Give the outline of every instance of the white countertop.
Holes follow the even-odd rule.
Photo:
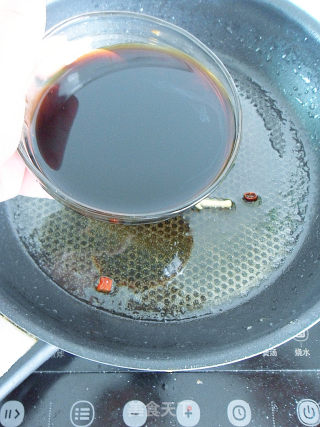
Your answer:
[[[319,21],[320,21],[320,1],[318,0],[291,0],[291,2],[297,6],[305,11]]]

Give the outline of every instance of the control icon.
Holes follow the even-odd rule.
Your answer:
[[[302,332],[297,335],[294,339],[295,341],[299,342],[303,342],[308,340],[309,336],[309,330],[306,330]]]
[[[4,403],[1,408],[0,413],[0,424],[4,427],[17,427],[21,425],[24,419],[24,417],[25,413],[23,404],[18,401],[12,400]]]
[[[242,400],[234,400],[229,403],[227,410],[227,415],[230,422],[233,426],[240,427],[244,427],[248,425],[251,421],[251,409],[249,405],[246,401]]]
[[[86,427],[90,426],[93,422],[95,417],[95,413],[94,408],[91,402],[87,401],[76,401],[72,406],[70,412],[70,420],[73,426],[78,427]]]
[[[128,402],[127,402],[123,409],[123,419],[126,426],[131,427],[140,427],[144,425],[147,420],[147,410],[146,405],[142,402],[138,400],[133,400]]]
[[[298,402],[297,407],[297,415],[300,422],[305,426],[317,426],[320,422],[320,409],[318,403],[311,399],[303,399]]]
[[[198,404],[194,401],[190,400],[185,400],[178,403],[176,411],[177,420],[181,426],[187,427],[191,427],[195,426],[199,423],[200,419],[200,408]]]

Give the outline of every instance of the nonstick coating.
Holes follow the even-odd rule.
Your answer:
[[[319,41],[320,29],[318,24],[285,1],[200,1],[106,1],[98,2],[57,0],[48,3],[48,27],[70,16],[92,10],[130,10],[156,16],[179,25],[192,33],[216,52],[231,71],[241,69],[251,82],[260,81],[262,98],[270,100],[270,109],[276,112],[275,120],[286,121],[293,136],[304,150],[308,180],[308,205],[300,235],[287,260],[278,266],[268,285],[261,287],[260,292],[253,292],[239,304],[215,314],[182,321],[144,321],[121,317],[93,307],[73,297],[52,281],[35,263],[25,249],[10,220],[6,203],[0,204],[2,256],[0,262],[0,310],[17,324],[38,337],[71,353],[108,364],[139,369],[170,370],[199,368],[228,363],[256,354],[281,343],[318,321],[320,309],[320,271],[319,238],[320,234],[319,205],[319,143],[320,133],[319,82],[320,56]],[[288,137],[274,132],[274,122],[270,123],[261,109],[261,118],[272,137],[272,145]]]

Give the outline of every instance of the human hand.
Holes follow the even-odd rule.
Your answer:
[[[42,188],[27,168],[17,152],[17,147],[20,141],[25,105],[25,96],[36,53],[45,30],[46,0],[0,0],[0,53],[1,57],[0,82],[0,201],[14,197],[19,194],[36,197],[50,197]]]

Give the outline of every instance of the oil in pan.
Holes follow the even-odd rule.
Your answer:
[[[148,320],[180,320],[202,315],[207,315],[226,309],[239,302],[250,293],[258,292],[271,282],[271,277],[289,260],[303,229],[307,208],[309,185],[309,168],[302,138],[291,121],[289,115],[276,100],[278,96],[258,82],[251,79],[233,66],[231,70],[241,96],[243,115],[243,135],[237,160],[233,168],[213,196],[231,199],[236,207],[232,209],[192,209],[182,216],[157,224],[132,226],[104,223],[87,218],[63,207],[53,200],[32,199],[19,197],[8,203],[13,225],[19,237],[38,266],[55,282],[69,293],[87,303],[120,316]],[[112,291],[108,294],[96,292],[96,287],[102,275],[113,279]],[[261,198],[260,203],[247,203],[241,199],[244,192],[256,192]]]

